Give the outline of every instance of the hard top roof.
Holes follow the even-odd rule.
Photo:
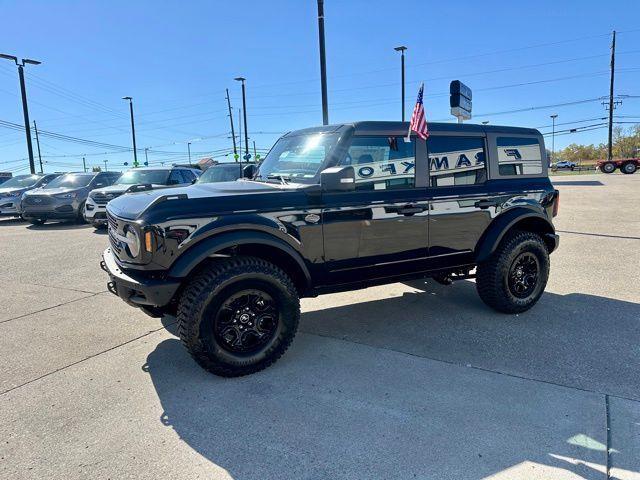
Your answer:
[[[285,135],[298,135],[316,133],[329,133],[340,132],[353,127],[356,135],[406,135],[409,127],[409,122],[393,121],[361,121],[357,122],[315,127],[292,131]],[[538,129],[520,127],[491,125],[485,125],[469,123],[460,124],[456,123],[434,122],[428,122],[428,128],[431,133],[457,132],[492,133],[540,135]]]

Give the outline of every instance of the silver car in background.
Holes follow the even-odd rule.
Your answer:
[[[20,216],[21,212],[20,206],[22,197],[26,192],[44,187],[51,181],[62,174],[59,173],[53,173],[51,174],[35,174],[19,175],[11,178],[0,185],[0,217],[6,216],[13,217]]]
[[[91,173],[67,173],[56,178],[43,188],[30,191],[24,194],[21,205],[22,217],[33,224],[42,224],[50,219],[63,219],[83,222],[84,205],[90,190],[110,185],[121,175],[117,172],[93,172]]]

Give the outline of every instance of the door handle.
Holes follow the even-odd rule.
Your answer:
[[[496,201],[492,200],[480,200],[476,202],[475,201],[474,207],[482,209],[486,209],[490,207],[497,207],[498,203]]]
[[[401,215],[410,216],[425,211],[425,207],[420,206],[411,204],[409,204],[399,208],[398,207],[397,214]]]

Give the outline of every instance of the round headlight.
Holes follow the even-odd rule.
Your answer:
[[[135,258],[139,255],[140,251],[140,240],[138,236],[135,231],[131,228],[127,228],[125,235],[127,242],[128,249],[131,256]]]

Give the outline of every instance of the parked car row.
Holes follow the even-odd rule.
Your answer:
[[[21,217],[33,224],[42,224],[49,220],[72,220],[91,223],[96,229],[106,224],[106,205],[111,200],[125,194],[154,189],[186,186],[197,182],[206,183],[234,180],[242,176],[242,169],[240,164],[216,164],[209,168],[203,176],[199,169],[180,166],[135,168],[124,172],[76,172],[24,175],[18,175],[0,185],[0,216]]]

